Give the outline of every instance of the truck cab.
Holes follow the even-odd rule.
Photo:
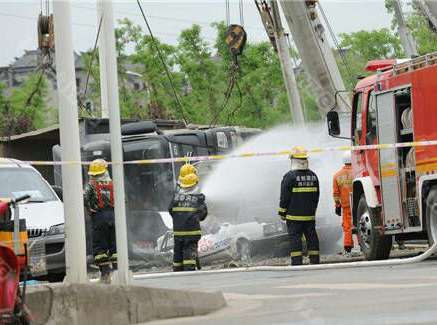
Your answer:
[[[431,245],[437,240],[437,211],[434,211],[433,203],[437,201],[437,146],[431,142],[436,140],[437,104],[434,93],[437,86],[437,52],[414,59],[398,61],[394,60],[381,60],[369,62],[366,67],[367,71],[373,71],[377,73],[360,81],[354,89],[353,106],[351,117],[351,135],[353,176],[352,209],[353,224],[363,252],[367,260],[384,259],[389,257],[393,236],[400,240],[419,239],[427,239]],[[328,116],[328,126],[331,135],[337,136],[340,129],[338,115],[332,111]]]

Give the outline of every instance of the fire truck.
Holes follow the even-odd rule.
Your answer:
[[[351,199],[353,224],[362,250],[367,260],[387,259],[390,254],[393,236],[398,240],[428,239],[431,246],[437,239],[437,145],[428,145],[416,142],[437,141],[437,102],[436,98],[437,80],[437,52],[401,62],[394,60],[376,60],[367,63],[366,70],[376,73],[359,81],[354,90],[351,120],[351,145],[357,147],[352,150],[353,189]],[[340,120],[337,112],[331,111],[327,116],[329,134],[333,136],[340,136]]]

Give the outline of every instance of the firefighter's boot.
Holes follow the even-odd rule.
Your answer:
[[[100,276],[99,283],[104,284],[110,284],[111,282],[111,270],[109,266],[110,265],[101,265],[100,267],[99,265],[100,272]]]
[[[110,258],[110,261],[112,265],[112,270],[114,271],[118,270],[117,255],[117,253],[113,253]]]

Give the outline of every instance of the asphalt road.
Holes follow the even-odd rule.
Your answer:
[[[187,324],[192,325],[224,325],[243,324],[258,325],[289,324],[336,325],[344,324],[351,325],[370,325],[437,324],[437,261],[433,260],[411,265],[313,271],[246,272],[202,275],[149,279],[139,281],[135,284],[164,288],[185,289],[197,291],[223,291],[229,306],[222,310],[206,316],[174,319],[151,322],[147,325]]]

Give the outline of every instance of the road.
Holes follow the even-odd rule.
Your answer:
[[[327,325],[361,325],[394,324],[398,325],[415,324],[437,324],[437,261],[433,260],[411,265],[328,270],[320,271],[305,271],[249,272],[217,274],[148,279],[135,282],[137,284],[155,287],[204,291],[220,291],[224,293],[229,306],[218,312],[205,316],[156,321],[146,324],[151,325],[198,325],[219,325],[248,324],[253,325],[296,324]]]

